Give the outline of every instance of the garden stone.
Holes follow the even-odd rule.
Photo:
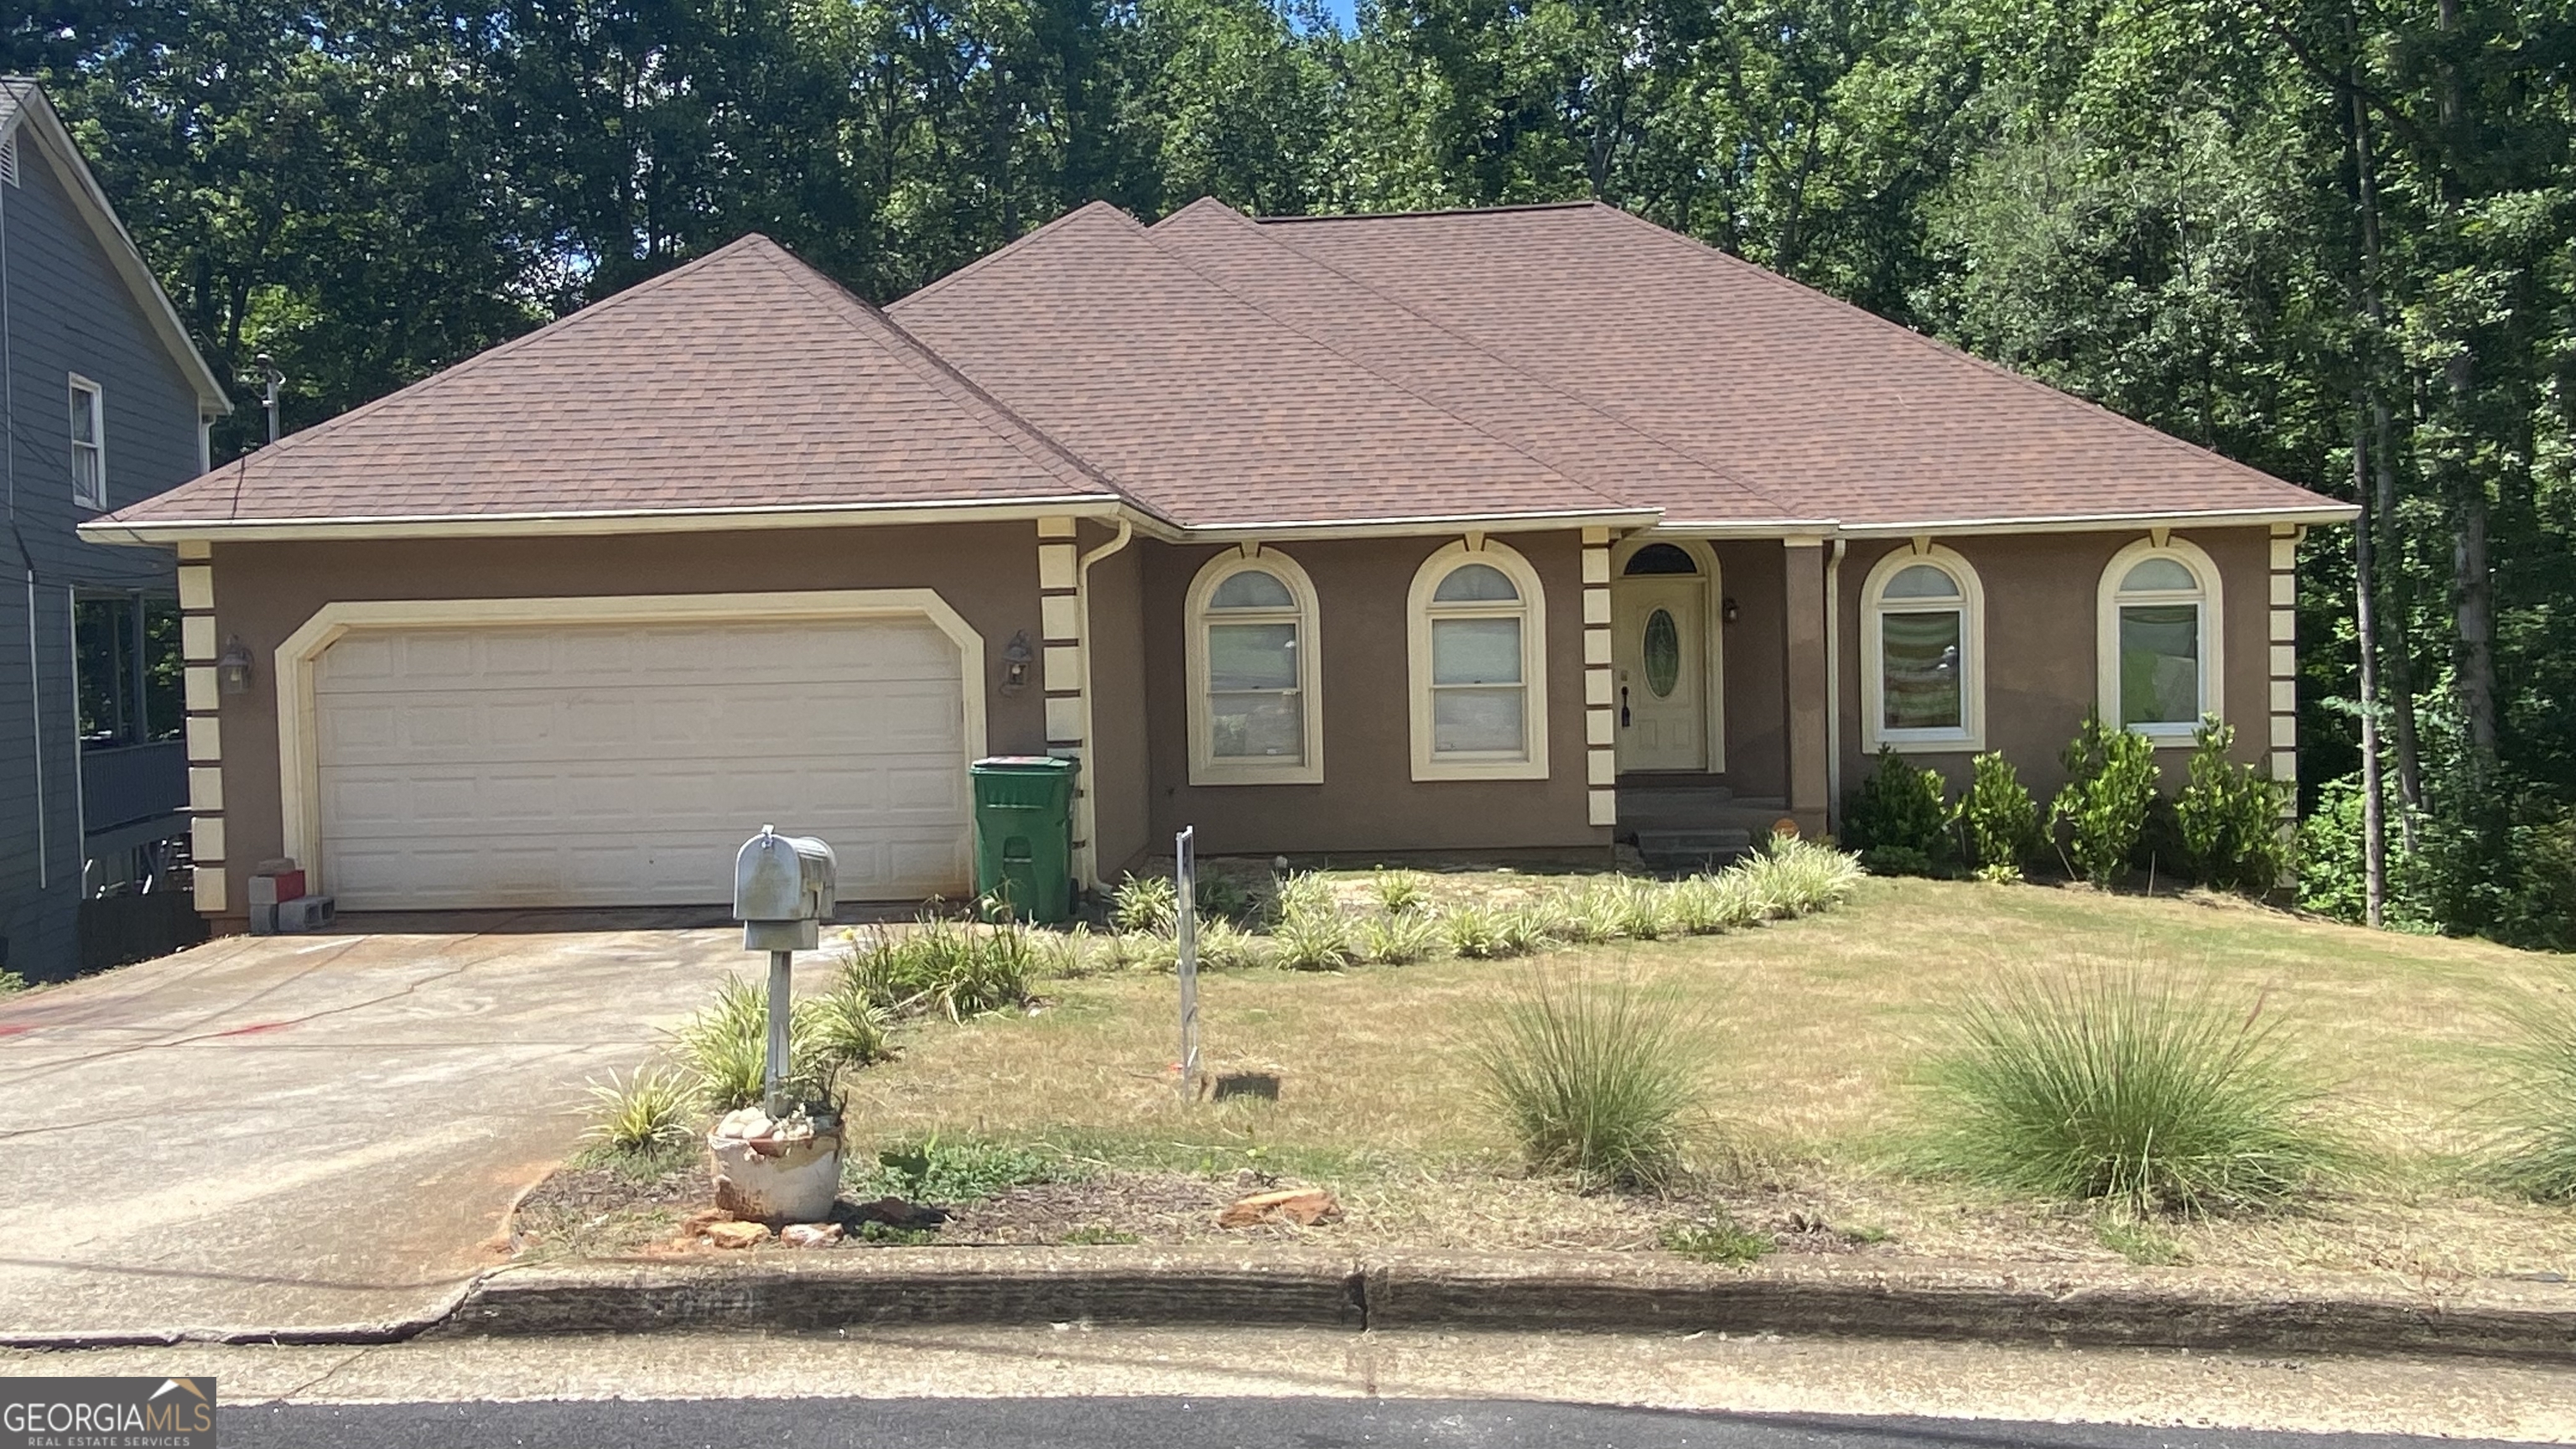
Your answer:
[[[1340,1220],[1341,1211],[1333,1195],[1326,1189],[1309,1188],[1280,1190],[1252,1195],[1238,1200],[1221,1211],[1217,1220],[1217,1225],[1228,1229],[1255,1226],[1277,1216],[1305,1227]]]

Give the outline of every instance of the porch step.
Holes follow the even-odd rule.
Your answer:
[[[1668,829],[1640,829],[1637,833],[1637,850],[1648,866],[1671,869],[1722,866],[1751,851],[1752,833],[1739,828],[1676,828]]]

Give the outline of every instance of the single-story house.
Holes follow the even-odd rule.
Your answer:
[[[1411,215],[1255,219],[1205,200],[1147,227],[1104,203],[1086,206],[880,311],[756,235],[83,529],[92,538],[176,547],[194,628],[189,697],[202,908],[237,915],[257,861],[292,855],[347,909],[720,902],[732,849],[764,820],[831,840],[851,900],[956,895],[969,878],[969,760],[1042,751],[1080,759],[1077,869],[1097,883],[1194,824],[1207,853],[1352,853],[1702,845],[1785,818],[1816,832],[1883,744],[1952,772],[1997,748],[2046,790],[2061,746],[2095,706],[2179,749],[2204,711],[2235,722],[2246,757],[2294,775],[2293,565],[2302,531],[2349,509],[1968,356],[1610,207],[1586,203]]]

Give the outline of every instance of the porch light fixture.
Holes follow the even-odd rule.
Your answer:
[[[245,696],[251,689],[253,664],[250,652],[237,634],[229,638],[225,649],[217,662],[216,669],[219,694],[226,696]]]
[[[1723,623],[1731,624],[1737,621],[1739,613],[1739,608],[1736,600],[1729,595],[1722,600],[1721,611]]]
[[[1003,651],[1005,675],[999,691],[1006,696],[1022,693],[1028,685],[1030,665],[1035,658],[1026,630],[1016,632]]]

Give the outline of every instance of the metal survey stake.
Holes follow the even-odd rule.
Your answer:
[[[1181,1037],[1179,1084],[1184,1097],[1193,1093],[1200,1069],[1196,995],[1197,957],[1195,934],[1195,865],[1194,826],[1182,829],[1176,837],[1176,935]]]

